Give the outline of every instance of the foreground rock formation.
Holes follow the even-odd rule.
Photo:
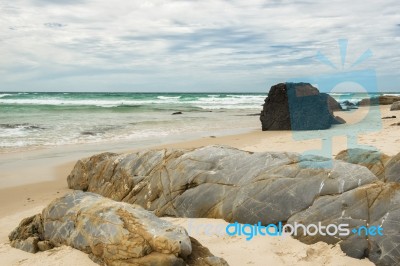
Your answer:
[[[123,155],[108,153],[104,153],[78,162],[68,177],[69,188],[93,192],[116,200],[140,205],[160,216],[221,218],[231,222],[255,223],[259,221],[266,223],[285,221],[293,214],[310,206],[316,197],[331,194],[338,194],[378,180],[367,168],[340,161],[334,161],[333,168],[321,168],[332,162],[326,158],[314,156],[301,157],[295,153],[251,153],[224,146],[211,146],[192,150],[172,149],[152,150]]]
[[[136,205],[132,205],[113,201],[92,193],[87,193],[76,191],[54,201],[39,214],[25,219],[19,225],[9,236],[12,246],[32,253],[49,249],[55,246],[68,245],[89,254],[92,260],[103,265],[211,265],[222,266],[228,264],[222,259],[214,256],[196,240],[189,237],[186,231],[182,228],[160,219],[153,214]]]
[[[400,208],[400,186],[394,177],[380,176],[381,180],[363,166],[334,159],[332,168],[324,168],[330,165],[328,159],[315,156],[303,156],[293,153],[253,153],[222,146],[211,146],[192,150],[151,150],[128,154],[121,154],[104,153],[78,162],[68,178],[69,187],[97,193],[116,200],[138,204],[160,216],[223,218],[227,221],[253,224],[259,222],[263,224],[276,223],[280,221],[289,223],[300,222],[304,224],[337,224],[343,222],[349,224],[351,230],[360,226],[382,225],[384,236],[349,235],[342,237],[333,237],[318,235],[311,237],[298,237],[302,241],[308,243],[323,241],[330,243],[339,243],[346,254],[358,258],[367,257],[378,265],[394,265],[400,263]],[[389,172],[399,173],[398,158],[379,157],[385,168],[389,166],[389,160],[393,163]],[[380,173],[379,167],[371,166],[373,172]],[[368,161],[358,160],[368,166]]]
[[[260,118],[262,125],[262,130],[313,130],[326,129],[330,128],[332,124],[340,124],[346,121],[334,117],[333,112],[342,109],[340,105],[337,101],[327,94],[318,92],[318,89],[307,83],[281,83],[271,87],[262,110]]]

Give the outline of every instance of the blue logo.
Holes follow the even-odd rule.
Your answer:
[[[349,224],[332,224],[324,225],[320,222],[317,224],[312,224],[304,225],[300,223],[288,224],[283,225],[281,221],[276,224],[270,224],[263,226],[260,221],[256,224],[242,224],[235,222],[227,225],[225,229],[226,234],[230,236],[246,236],[246,240],[248,241],[252,239],[256,236],[297,236],[301,235],[306,236],[314,236],[318,234],[322,236],[348,236],[352,233],[361,236],[372,236],[383,235],[383,228],[380,226],[361,226],[358,228],[353,228],[350,232]]]
[[[347,53],[347,40],[339,40],[339,46],[342,66],[341,69],[333,64],[327,57],[320,52],[317,53],[316,57],[319,61],[333,69],[335,73],[323,75],[293,78],[288,80],[288,82],[306,82],[328,93],[346,93],[353,92],[362,93],[364,98],[371,98],[374,94],[378,93],[376,73],[374,69],[351,70],[372,56],[372,52],[369,49],[363,53],[359,57],[355,62],[351,64],[349,70],[344,69]],[[367,106],[362,110],[351,110],[343,113],[349,114],[362,111],[362,119],[353,123],[349,122],[341,125],[336,125],[328,130],[320,131],[293,131],[293,139],[297,141],[315,139],[321,139],[321,149],[317,150],[310,150],[303,153],[302,156],[312,155],[319,155],[329,159],[323,163],[319,162],[303,165],[303,167],[320,168],[332,168],[332,154],[333,138],[343,136],[347,137],[347,149],[358,148],[362,148],[372,150],[376,150],[376,148],[371,146],[366,146],[358,144],[358,135],[380,131],[382,126],[380,111],[378,106]],[[289,111],[291,110],[290,106],[294,103],[294,98],[288,95],[289,107]]]

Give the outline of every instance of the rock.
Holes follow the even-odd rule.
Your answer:
[[[85,131],[81,132],[81,135],[92,136],[96,136],[97,134],[97,133],[89,131]]]
[[[34,253],[38,252],[39,250],[38,246],[39,238],[37,237],[29,237],[26,239],[18,239],[14,240],[9,244],[13,247],[27,252]]]
[[[38,243],[41,238],[43,234],[43,226],[41,220],[41,215],[33,215],[35,216],[28,217],[24,219],[20,222],[20,226],[15,230],[10,233],[9,237],[11,246],[31,253],[35,253],[39,251]]]
[[[214,256],[209,250],[209,249],[201,245],[201,243],[194,238],[190,237],[192,248],[192,253],[188,256],[186,260],[185,260],[188,265],[199,266],[206,266],[210,265],[221,266],[228,266],[228,264],[224,259]]]
[[[343,102],[343,106],[344,105],[347,107],[355,107],[357,106],[353,103],[347,100]]]
[[[316,198],[311,207],[292,216],[287,222],[293,225],[297,221],[306,226],[310,224],[318,224],[320,221],[323,226],[331,224],[348,224],[351,234],[344,236],[333,236],[316,234],[315,236],[304,236],[300,228],[297,238],[303,242],[310,244],[322,241],[329,243],[339,243],[343,251],[351,257],[360,258],[368,257],[373,262],[377,265],[400,265],[400,229],[398,225],[400,218],[400,211],[398,203],[400,200],[400,184],[396,183],[391,183],[375,182],[377,183],[362,186],[338,195],[329,195]],[[382,226],[384,235],[366,236],[364,232],[360,234],[351,232],[352,229],[357,229],[362,226]]]
[[[342,110],[346,111],[349,111],[354,109],[358,109],[358,106],[355,104],[347,100],[341,103],[343,104],[341,105],[345,106],[345,109]]]
[[[172,113],[172,115],[179,115],[184,113],[181,112],[176,112]]]
[[[332,124],[345,124],[346,122],[344,119],[338,116],[334,116],[334,121],[333,119]]]
[[[394,123],[389,126],[400,126],[400,122],[396,122],[398,123]]]
[[[316,197],[325,193],[339,193],[378,180],[367,168],[340,161],[334,161],[332,168],[322,168],[333,161],[318,156],[301,156],[295,153],[251,153],[224,146],[209,146],[192,150],[174,149],[151,150],[128,154],[115,155],[101,154],[78,162],[68,178],[68,187],[74,189],[85,189],[116,200],[140,205],[160,216],[221,218],[226,220],[250,223],[261,221],[267,223],[287,220],[292,214],[308,207]],[[286,190],[290,187],[290,193]]]
[[[400,101],[400,96],[384,95],[383,96],[375,97],[364,99],[361,100],[358,105],[361,106],[383,105],[390,105],[397,101]]]
[[[387,116],[385,117],[381,118],[383,119],[392,119],[397,117],[395,116]]]
[[[365,166],[310,155],[304,156],[294,153],[279,153],[275,152],[253,153],[222,146],[210,146],[191,150],[174,149],[150,150],[118,155],[102,154],[79,161],[68,177],[69,188],[84,187],[88,190],[117,200],[140,205],[160,216],[221,218],[227,221],[254,224],[259,222],[263,225],[280,222],[311,224],[320,222],[324,224],[347,222],[351,229],[363,225],[381,225],[385,233],[383,236],[368,237],[351,235],[344,237],[317,236],[299,237],[304,243],[313,243],[320,241],[331,243],[339,243],[346,254],[358,258],[367,257],[378,265],[400,264],[400,207],[400,184],[393,182],[395,178],[386,178],[389,183],[381,182],[367,167],[381,177],[382,164],[387,171],[391,159],[393,164],[390,168],[394,176],[399,172],[400,155],[394,159],[372,151],[347,151],[339,154],[338,158],[360,163]],[[329,162],[333,163],[328,169]]]
[[[350,149],[341,151],[340,153],[336,155],[335,159],[355,164],[358,164],[366,167],[381,180],[386,181],[385,174],[385,167],[386,163],[390,160],[390,156],[389,156],[378,151],[372,150],[360,149]]]
[[[400,152],[396,155],[391,157],[378,151],[361,149],[349,149],[340,152],[335,158],[335,159],[344,161],[360,165],[365,166],[381,180],[385,182],[395,182],[400,183]]]
[[[68,245],[89,254],[95,262],[108,265],[186,265],[185,261],[188,256],[197,260],[212,261],[216,263],[208,265],[226,265],[224,259],[213,257],[211,253],[193,254],[191,240],[183,228],[162,220],[151,213],[138,206],[114,201],[104,198],[97,194],[75,191],[55,200],[38,215],[24,219],[16,229],[10,233],[9,237],[13,246],[30,252],[47,249],[53,246]],[[38,228],[42,230],[31,230]]]
[[[342,111],[343,109],[339,102],[336,101],[332,96],[328,95],[327,94],[328,105],[328,109],[329,109],[331,113],[335,111]]]
[[[79,171],[85,172],[90,170],[95,171],[95,165],[97,169],[97,167],[101,167],[99,164],[106,162],[108,158],[112,158],[113,156],[118,155],[115,153],[102,153],[101,156],[97,156],[95,157],[93,156],[89,162],[86,161],[84,165],[81,160],[76,163],[75,168],[83,168]],[[81,176],[81,178],[74,183],[74,185],[75,189],[85,191],[87,190],[87,185],[88,183],[87,176]],[[87,175],[90,175],[95,173],[87,173]]]
[[[385,178],[387,182],[396,182],[400,183],[400,153],[399,153],[396,155],[391,157],[385,165]]]
[[[323,93],[319,93],[318,89],[307,83],[281,83],[271,87],[262,110],[260,117],[263,131],[268,130],[307,130],[328,129],[332,124],[336,122],[332,112],[341,109],[340,104],[334,99],[327,94]]]
[[[39,252],[40,251],[44,251],[49,250],[55,247],[51,244],[51,242],[46,240],[44,241],[39,241],[37,244]]]
[[[400,110],[400,101],[395,101],[397,102],[393,102],[390,109],[392,111]]]

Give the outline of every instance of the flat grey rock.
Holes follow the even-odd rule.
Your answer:
[[[292,215],[310,206],[316,197],[328,194],[338,194],[378,180],[367,168],[340,161],[332,161],[322,157],[312,156],[302,157],[295,153],[251,153],[228,147],[218,146],[210,146],[192,150],[151,150],[128,154],[101,154],[78,162],[68,178],[68,187],[97,193],[115,200],[137,204],[154,212],[159,216],[222,218],[230,222],[235,221],[249,223],[274,223],[278,221],[285,221]],[[330,163],[334,164],[331,168],[321,168]]]

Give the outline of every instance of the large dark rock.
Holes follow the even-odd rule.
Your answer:
[[[128,154],[103,154],[79,161],[68,177],[69,188],[88,190],[121,201],[138,204],[160,216],[223,218],[227,221],[254,224],[260,221],[263,225],[281,221],[290,223],[299,222],[306,224],[322,222],[324,224],[347,222],[350,230],[362,225],[382,225],[384,236],[356,237],[352,235],[344,237],[332,237],[320,235],[298,239],[307,243],[322,241],[340,244],[344,252],[356,258],[367,257],[378,265],[398,265],[400,261],[400,208],[400,184],[393,182],[386,183],[381,181],[369,170],[364,166],[316,156],[301,156],[295,153],[278,153],[274,152],[254,153],[221,146],[210,146],[189,150],[175,149],[151,150]],[[362,161],[367,158],[364,165],[369,166],[382,158],[373,152],[371,155],[349,156],[355,161]],[[395,156],[390,167],[390,173],[398,173],[398,160]],[[380,168],[372,166],[371,169],[375,169],[379,172]],[[384,179],[392,182],[396,178]]]
[[[161,265],[226,266],[226,261],[213,255],[195,239],[189,237],[185,229],[160,219],[155,215],[139,206],[114,201],[93,193],[87,193],[79,191],[75,191],[55,200],[39,214],[25,219],[9,235],[11,246],[34,253],[40,250],[52,248],[53,246],[68,245],[89,254],[92,260],[102,265],[118,266],[139,265]]]
[[[340,104],[328,94],[323,93],[319,93],[318,89],[307,83],[281,83],[271,87],[265,102],[260,118],[262,125],[262,130],[313,130],[326,129],[330,128],[332,124],[338,124],[343,122],[343,120],[336,120],[333,115],[333,111],[341,110]]]
[[[338,102],[331,96],[327,94],[328,106],[328,108],[331,113],[335,111],[342,111],[343,109],[339,102]],[[324,94],[326,93],[322,93],[320,94]]]

